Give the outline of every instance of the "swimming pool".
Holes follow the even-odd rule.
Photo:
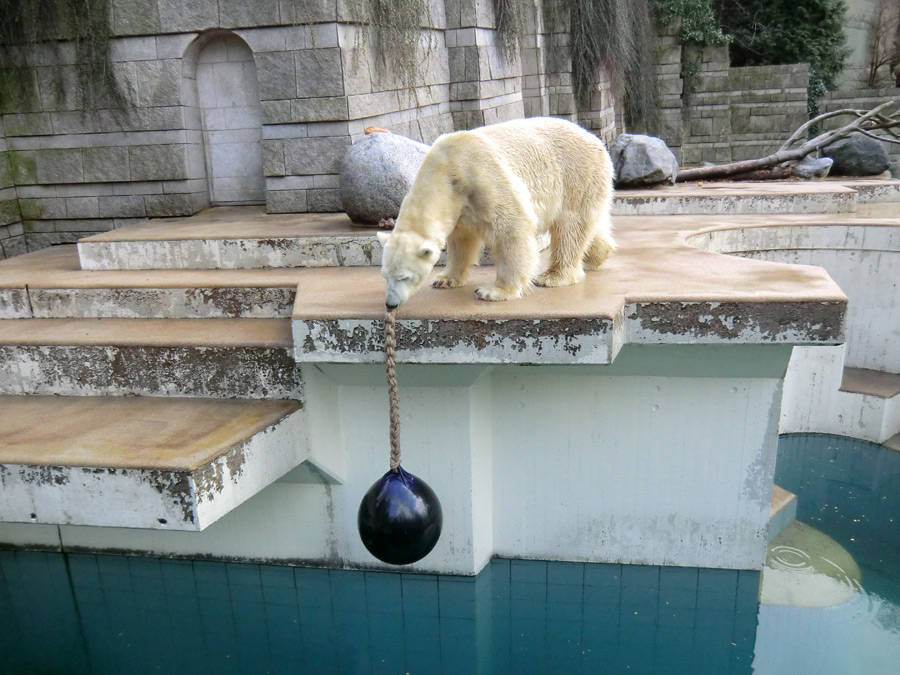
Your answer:
[[[496,559],[476,578],[472,578],[83,554],[18,551],[0,551],[0,673],[301,673],[759,673],[895,673],[900,657],[900,510],[900,455],[870,443],[819,435],[797,435],[780,439],[777,483],[799,495],[798,518],[833,537],[853,555],[862,571],[862,589],[839,607],[811,608],[759,605],[760,572],[607,564],[551,562]]]

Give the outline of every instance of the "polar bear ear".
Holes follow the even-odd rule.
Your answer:
[[[390,232],[380,231],[376,231],[376,235],[381,244],[386,244],[390,236]]]
[[[423,259],[430,260],[437,256],[437,252],[435,248],[429,245],[425,245],[420,248],[418,252],[418,256]]]

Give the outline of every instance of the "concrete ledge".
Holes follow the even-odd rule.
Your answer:
[[[776,250],[845,250],[900,251],[900,218],[833,218],[817,216],[792,216],[794,217],[733,219],[728,222],[709,222],[697,233],[686,237],[685,243],[711,252],[741,255]]]
[[[797,507],[797,499],[796,495],[784,489],[777,485],[773,485],[771,506],[769,518],[768,537],[768,542],[771,543],[787,526],[791,522],[796,519]]]
[[[718,215],[848,213],[855,211],[857,203],[857,191],[836,183],[813,182],[757,183],[739,183],[687,183],[674,186],[664,186],[646,190],[617,190],[613,208],[613,215]]]
[[[75,245],[65,245],[42,250],[0,262],[0,318],[289,318],[297,284],[302,280],[303,270],[286,268],[270,270],[140,270],[93,271],[80,269],[77,251]]]
[[[840,391],[845,392],[863,394],[880,398],[890,399],[900,395],[900,374],[890,373],[867,369],[844,367]]]
[[[183,530],[202,530],[304,460],[300,403],[272,401],[230,401],[195,399],[88,398],[5,396],[0,398],[0,520],[7,522],[43,523]]]

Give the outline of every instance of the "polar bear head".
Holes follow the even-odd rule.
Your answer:
[[[385,303],[388,309],[393,309],[403,304],[417,290],[425,283],[440,254],[441,246],[435,241],[413,231],[399,231],[395,229],[392,233],[378,232],[377,235],[383,246],[382,263],[382,275],[387,283]]]

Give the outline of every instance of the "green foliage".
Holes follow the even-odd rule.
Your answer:
[[[714,13],[709,0],[651,0],[651,7],[655,19],[661,25],[666,26],[680,20],[681,24],[679,39],[682,44],[695,43],[703,46],[713,44],[727,44],[731,38],[723,33]]]
[[[845,45],[843,28],[846,21],[846,4],[840,0],[716,0],[716,9],[722,28],[734,38],[730,49],[732,66],[772,65],[809,62],[810,70],[809,98],[812,103],[835,86],[837,77],[843,69],[845,60],[850,51]]]
[[[615,90],[624,94],[624,117],[630,128],[654,134],[659,124],[659,103],[656,72],[656,36],[650,11],[648,0],[567,0],[570,22],[570,46],[575,94],[579,105],[585,107],[589,104],[591,94],[596,85],[599,69],[604,66],[612,78]]]
[[[44,68],[45,82],[56,89],[55,96],[75,103],[74,108],[84,111],[106,108],[125,108],[128,104],[127,96],[114,76],[109,60],[111,30],[110,23],[110,0],[4,0],[0,6],[0,103],[5,111],[38,107],[37,77],[31,66],[65,63],[65,67]],[[38,53],[55,53],[55,59],[39,63]]]

